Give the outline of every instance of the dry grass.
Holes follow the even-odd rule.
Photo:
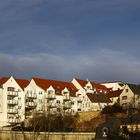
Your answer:
[[[91,111],[89,112],[83,112],[79,113],[79,117],[78,122],[85,122],[90,121],[94,118],[98,117],[100,115],[100,111]]]

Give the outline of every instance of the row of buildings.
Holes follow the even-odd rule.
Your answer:
[[[34,113],[39,114],[45,113],[46,114],[58,114],[60,113],[64,115],[70,114],[74,114],[78,112],[94,111],[101,110],[108,105],[112,105],[117,102],[125,108],[131,105],[138,108],[140,105],[140,85],[127,84],[122,82],[114,82],[98,83],[92,82],[88,80],[83,80],[75,78],[70,82],[66,82],[46,79],[38,78],[32,78],[30,81],[22,79],[17,79],[13,77],[6,77],[8,78],[2,77],[4,78],[0,78],[0,127],[16,123],[20,123],[27,119],[32,118]]]

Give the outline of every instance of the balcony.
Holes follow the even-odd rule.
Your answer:
[[[27,93],[26,96],[27,98],[31,98],[36,99],[37,97],[38,96],[34,93]]]
[[[52,100],[56,99],[56,98],[55,94],[48,94],[46,97],[47,99]]]
[[[8,96],[13,96],[14,97],[18,96],[18,92],[14,91],[9,91],[8,94]]]
[[[17,114],[18,113],[17,109],[13,108],[9,109],[8,109],[7,113],[8,111],[8,114]]]
[[[48,108],[56,108],[56,103],[49,103],[48,106]]]
[[[64,110],[72,108],[71,107],[71,103],[67,103],[63,105],[63,108]]]
[[[8,100],[7,103],[9,105],[17,105],[18,103],[18,101],[13,99],[14,100]]]
[[[19,119],[13,118],[9,118],[8,121],[8,123],[19,123]]]
[[[34,102],[26,102],[26,108],[35,108],[37,104]]]
[[[66,95],[63,96],[63,101],[65,101],[65,102],[70,100],[70,96]]]
[[[78,103],[82,103],[83,99],[82,97],[77,97],[77,101]]]

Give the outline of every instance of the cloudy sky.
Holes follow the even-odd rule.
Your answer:
[[[12,75],[21,78],[42,77],[51,79],[71,81],[74,76],[82,79],[87,79],[100,82],[103,81],[116,81],[120,80],[126,82],[131,82],[140,83],[140,0],[0,0],[0,77]]]

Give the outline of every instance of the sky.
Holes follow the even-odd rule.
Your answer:
[[[70,81],[75,77],[82,79],[87,79],[98,82],[113,81],[118,81],[140,83],[140,0],[1,0],[0,3],[0,77],[13,76],[20,78],[29,79],[32,77],[38,77],[59,80]]]

